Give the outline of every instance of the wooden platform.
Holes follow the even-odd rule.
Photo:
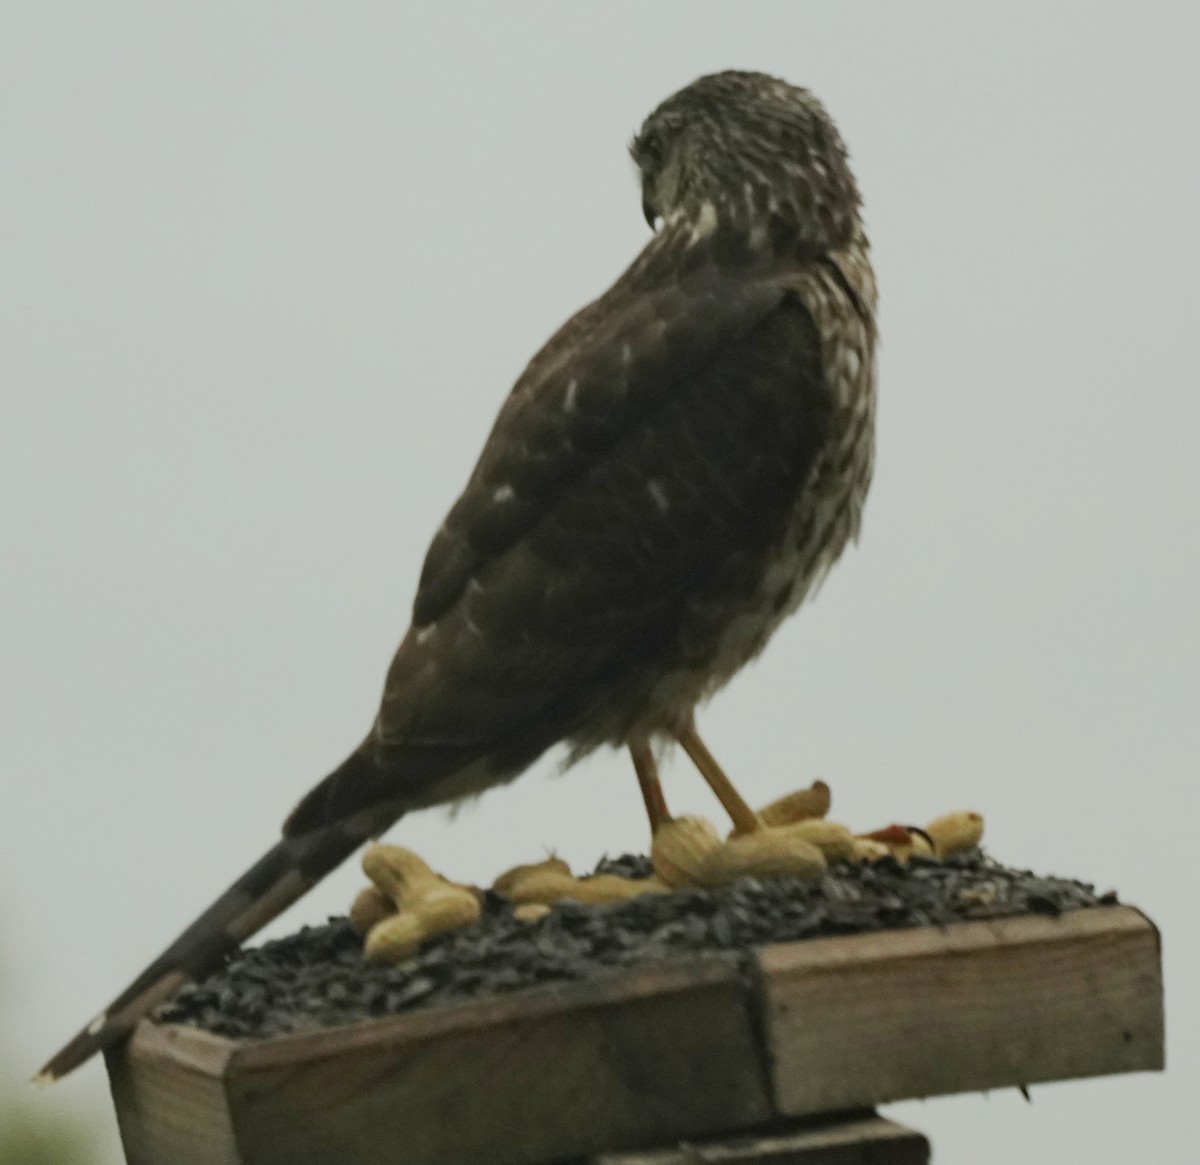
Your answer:
[[[1129,907],[1102,907],[1051,918],[1037,916],[783,944],[762,948],[748,977],[731,956],[662,964],[339,1028],[256,1041],[233,1041],[188,1028],[143,1023],[107,1064],[129,1165],[530,1165],[571,1161],[658,1165],[687,1160],[672,1146],[740,1131],[755,1135],[700,1159],[733,1162],[922,1162],[913,1134],[889,1125],[872,1156],[829,1155],[838,1146],[782,1147],[781,1121],[904,1099],[1163,1067],[1162,989],[1157,931],[1144,916]],[[884,1155],[887,1135],[900,1155]]]

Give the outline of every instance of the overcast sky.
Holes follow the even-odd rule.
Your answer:
[[[656,102],[702,73],[732,66],[770,71],[814,89],[843,128],[864,195],[882,296],[878,464],[862,537],[816,597],[700,719],[713,750],[756,803],[822,775],[834,788],[834,816],[863,828],[967,806],[982,811],[998,858],[1115,887],[1162,925],[1167,966],[1171,1073],[1036,1087],[1031,1108],[1012,1092],[890,1107],[931,1136],[942,1162],[1183,1161],[1194,1151],[1197,1051],[1195,872],[1200,655],[1196,342],[1199,5],[1192,3],[559,3],[553,4],[37,3],[0,9],[0,719],[1,1091],[19,1083],[271,841],[290,806],[361,737],[373,717],[384,669],[403,632],[425,546],[467,475],[500,401],[525,362],[564,318],[607,286],[647,239],[627,141]],[[451,822],[439,811],[404,820],[391,834],[452,875],[479,881],[552,845],[576,864],[646,844],[644,817],[627,759],[605,752],[558,780],[553,758]],[[102,1114],[107,1162],[120,1159],[97,1063],[35,1100],[47,1114],[90,1105]],[[351,864],[271,927],[274,934],[343,910],[363,879]],[[678,761],[666,773],[672,806],[718,815],[698,777]]]

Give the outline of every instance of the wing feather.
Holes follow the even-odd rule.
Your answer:
[[[414,609],[413,627],[392,661],[371,743],[379,773],[394,773],[398,793],[410,806],[449,800],[467,791],[449,775],[472,769],[476,788],[513,776],[553,743],[581,732],[624,692],[634,697],[667,667],[703,666],[713,625],[757,587],[765,558],[784,533],[799,490],[812,473],[827,432],[831,404],[823,377],[819,335],[807,310],[789,288],[789,273],[744,263],[698,262],[692,257],[685,278],[640,284],[627,278],[573,321],[531,362],[498,416],[470,481],[429,549]],[[388,792],[346,783],[323,794],[326,815],[346,816]]]
[[[712,265],[701,276],[638,294],[608,298],[609,315],[581,346],[555,361],[534,360],[502,407],[469,483],[433,540],[424,564],[413,609],[413,626],[423,627],[439,619],[460,597],[469,579],[520,539],[553,508],[570,483],[580,478],[636,425],[715,359],[720,350],[752,329],[782,299],[783,289],[773,280],[734,277]]]

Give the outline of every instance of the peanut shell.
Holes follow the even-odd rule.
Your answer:
[[[817,847],[785,829],[762,829],[754,832],[732,837],[708,855],[701,871],[702,884],[709,886],[726,885],[744,877],[768,877],[789,876],[814,881],[824,874],[827,868],[825,857]]]
[[[403,908],[434,886],[447,884],[415,852],[400,846],[375,844],[368,847],[361,858],[363,871],[379,890],[399,908]]]
[[[810,818],[779,827],[781,831],[814,845],[823,853],[827,860],[852,860],[855,852],[855,839],[847,826],[819,818]]]
[[[577,881],[572,896],[581,903],[602,904],[628,901],[650,894],[667,892],[670,888],[657,877],[641,879],[630,879],[611,874],[599,874]]]
[[[831,793],[829,785],[819,779],[809,787],[789,793],[773,801],[759,811],[758,815],[765,826],[781,826],[802,820],[814,818],[823,818],[829,811],[831,804]]]
[[[651,862],[656,875],[669,887],[694,886],[702,884],[699,880],[701,868],[708,856],[722,844],[715,826],[705,818],[690,815],[675,818],[662,824],[654,834],[651,847]]]
[[[507,898],[515,904],[530,903],[539,903],[550,905],[563,899],[574,896],[579,881],[572,876],[555,869],[532,869],[521,877],[509,883],[504,893]]]
[[[969,811],[962,811],[946,814],[937,818],[925,828],[932,842],[937,856],[943,857],[972,848],[980,843],[984,830],[983,816],[978,813]]]
[[[395,904],[374,885],[362,889],[354,900],[349,911],[349,919],[352,929],[361,937],[365,937],[376,924],[396,912]]]
[[[416,953],[422,943],[435,936],[477,922],[481,914],[481,905],[475,894],[463,887],[448,884],[433,889],[421,897],[411,906],[377,924],[368,934],[364,950],[365,958],[375,961],[401,962]]]
[[[505,896],[509,896],[509,891],[514,883],[533,873],[544,871],[556,872],[567,876],[571,876],[570,868],[564,860],[556,856],[552,856],[540,862],[514,866],[497,877],[493,883],[492,889]]]

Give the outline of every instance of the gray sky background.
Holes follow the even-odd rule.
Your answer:
[[[699,74],[728,66],[768,70],[815,89],[842,126],[862,185],[882,293],[879,460],[863,536],[817,596],[701,718],[711,745],[755,802],[823,775],[834,786],[835,816],[864,828],[967,806],[984,812],[997,857],[1117,888],[1163,926],[1168,985],[1170,1073],[1037,1087],[1030,1108],[1014,1092],[898,1105],[888,1111],[930,1133],[942,1162],[1185,1161],[1193,1149],[1198,1090],[1195,894],[1200,653],[1196,362],[1199,5],[1191,3],[843,3],[269,4],[6,3],[0,10],[0,708],[0,1039],[7,1093],[273,840],[290,805],[358,740],[372,720],[384,669],[402,633],[426,543],[466,477],[501,399],[529,356],[572,311],[604,289],[647,239],[626,142],[655,103]],[[479,881],[552,845],[577,864],[645,844],[644,818],[626,758],[604,753],[559,780],[552,759],[452,822],[431,811],[391,831],[449,873]],[[81,1107],[101,1112],[107,1162],[119,1159],[100,1065],[30,1100],[49,1115]],[[274,934],[343,910],[363,878],[348,866],[271,928]],[[696,775],[674,763],[667,791],[679,809],[718,813]]]

